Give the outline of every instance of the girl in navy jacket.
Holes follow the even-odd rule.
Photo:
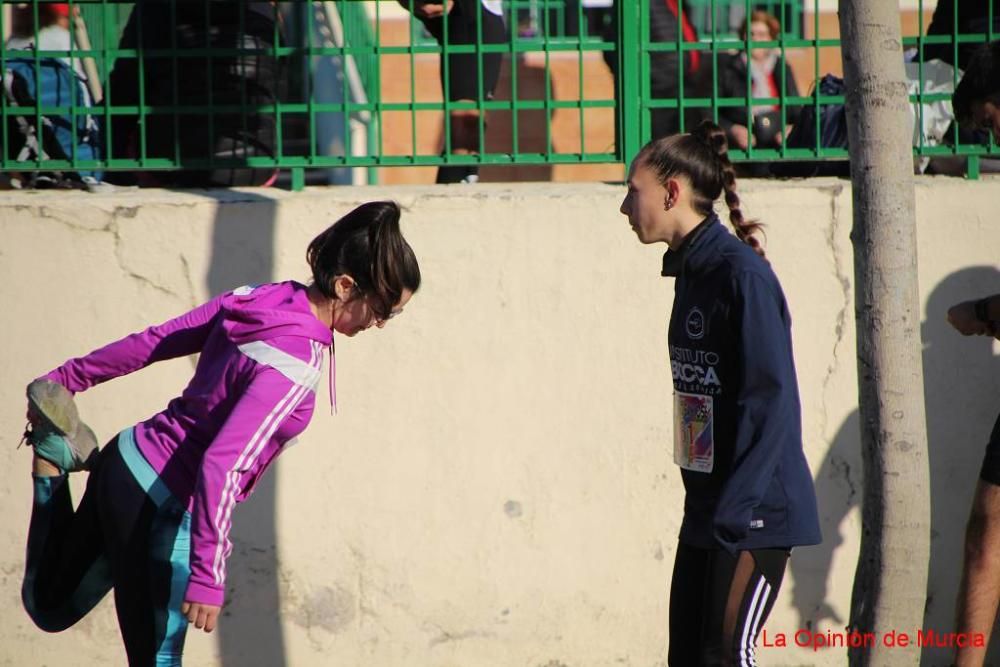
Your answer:
[[[649,142],[633,160],[622,210],[641,243],[665,242],[670,246],[663,259],[663,276],[675,277],[675,294],[668,332],[669,353],[674,387],[674,460],[679,466],[687,494],[671,586],[669,665],[755,665],[754,643],[773,605],[791,548],[821,541],[812,477],[802,451],[800,408],[790,334],[790,318],[784,295],[756,236],[761,225],[742,217],[724,131],[707,120],[690,134],[675,135]],[[713,211],[713,203],[724,193],[735,235],[728,232]]]

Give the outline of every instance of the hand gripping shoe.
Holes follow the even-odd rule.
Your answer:
[[[40,379],[28,384],[27,391],[31,429],[24,435],[38,456],[50,462],[65,472],[89,470],[98,451],[97,439],[91,428],[81,421],[71,393],[63,386],[50,380]]]

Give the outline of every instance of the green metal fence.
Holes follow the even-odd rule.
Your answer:
[[[293,188],[305,183],[307,170],[362,169],[371,183],[380,167],[406,166],[549,165],[627,162],[651,136],[688,129],[701,118],[714,119],[730,132],[731,155],[736,162],[813,165],[847,158],[846,148],[823,141],[824,123],[845,99],[816,87],[839,52],[834,16],[817,0],[637,0],[600,7],[576,0],[453,0],[466,14],[453,9],[435,21],[418,15],[435,5],[427,0],[234,2],[214,0],[70,1],[65,46],[44,30],[54,3],[0,1],[0,33],[11,38],[0,50],[0,69],[43,82],[47,65],[60,60],[88,82],[92,105],[64,92],[55,103],[37,103],[21,89],[0,95],[0,173],[103,172],[105,178],[145,183],[186,182],[261,183],[279,169],[291,174]],[[918,1],[903,46],[910,49],[915,161],[959,159],[976,176],[980,157],[1000,157],[989,136],[943,131],[964,48],[1000,37],[997,0],[972,3]],[[753,11],[765,10],[781,22],[779,31],[760,37]],[[61,151],[45,134],[61,124],[70,128],[70,147]],[[79,123],[91,116],[100,132],[79,146]],[[25,131],[42,140],[36,153],[24,152]],[[501,62],[497,86],[490,91],[491,60]],[[503,29],[497,36],[490,13],[501,16]],[[777,66],[770,78],[759,71],[761,63]],[[926,15],[939,4],[933,29]],[[467,92],[460,74],[474,82]],[[803,146],[801,136],[817,135]]]
[[[713,8],[695,43],[683,42],[678,34],[676,42],[655,42],[649,31],[647,2],[637,12],[640,61],[637,74],[642,92],[638,104],[643,121],[638,135],[624,149],[624,155],[631,155],[650,137],[648,115],[658,109],[677,109],[681,131],[690,126],[691,110],[719,122],[727,110],[740,109],[752,123],[755,107],[774,106],[777,126],[783,130],[792,128],[804,108],[815,125],[815,135],[823,134],[820,125],[829,108],[844,105],[843,94],[826,94],[816,86],[826,72],[821,67],[823,52],[840,51],[840,40],[828,26],[820,26],[824,15],[816,1],[808,15],[800,10],[811,3],[783,2],[738,2],[745,9],[739,14],[744,21],[757,8],[787,19],[776,34],[763,38],[733,34],[750,26],[719,23],[721,6],[737,4],[713,0],[697,0],[697,4]],[[995,155],[997,150],[990,137],[981,132],[975,143],[965,143],[928,133],[924,127],[925,113],[949,113],[951,93],[963,74],[957,65],[963,45],[977,45],[1000,38],[1000,4],[994,0],[977,2],[945,1],[914,3],[915,32],[903,36],[903,48],[909,50],[907,71],[911,86],[910,98],[916,127],[914,134],[914,157],[924,159],[951,156],[970,156],[969,172],[978,176],[978,157]],[[788,61],[793,54],[811,63],[808,85],[796,95],[786,91],[786,71],[775,72],[777,91],[761,95],[752,89],[750,69],[746,68],[744,94],[737,97],[727,93],[719,75],[724,63],[759,49],[773,50],[779,64]],[[677,77],[681,87],[688,84],[688,90],[670,99],[657,100],[648,87],[655,54],[701,53],[708,66],[702,68],[701,82],[680,74],[679,63]],[[782,145],[763,148],[751,144],[742,148],[730,141],[730,153],[735,161],[792,161],[847,158],[847,149],[814,144],[801,147]],[[946,32],[930,36],[924,10],[936,10],[934,20],[949,19]],[[928,46],[938,47],[937,58],[929,62],[924,53]],[[941,61],[941,46],[945,48],[951,64]],[[927,80],[932,68],[934,81]]]

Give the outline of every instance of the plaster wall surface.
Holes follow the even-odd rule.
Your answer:
[[[402,315],[383,329],[337,340],[338,415],[332,417],[324,381],[311,425],[235,515],[227,603],[216,635],[188,634],[187,665],[266,665],[584,667],[666,665],[668,587],[684,495],[672,459],[671,384],[665,339],[673,284],[659,275],[662,247],[641,247],[618,210],[624,188],[610,184],[544,184],[415,187],[411,186],[214,192],[0,193],[0,301],[3,307],[0,424],[0,665],[125,664],[110,598],[64,634],[48,635],[35,628],[21,608],[19,591],[31,498],[30,451],[17,447],[24,418],[23,388],[28,381],[72,357],[185,311],[219,292],[247,283],[309,278],[303,251],[312,237],[361,201],[394,197],[404,208],[403,229],[419,256],[425,284]],[[767,249],[790,304],[802,402],[805,452],[815,475],[825,538],[823,546],[796,550],[767,630],[769,635],[844,631],[859,540],[860,457],[857,413],[850,186],[845,180],[741,183],[746,212],[767,222]],[[981,456],[997,409],[998,359],[990,340],[959,337],[945,322],[945,309],[955,301],[1000,291],[998,202],[1000,181],[921,178],[917,185],[920,297],[930,445],[933,547],[926,627],[951,630],[963,530]],[[164,362],[79,394],[80,411],[103,439],[159,410],[183,389],[193,369],[193,358]],[[844,649],[758,648],[763,665],[845,665]],[[945,664],[946,652],[927,652],[924,664]]]

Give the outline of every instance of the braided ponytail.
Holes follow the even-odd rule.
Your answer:
[[[725,132],[711,121],[705,120],[689,134],[676,134],[654,140],[646,144],[637,154],[635,161],[654,171],[662,184],[673,176],[684,175],[691,184],[691,205],[699,213],[706,216],[712,213],[714,203],[722,194],[730,211],[730,219],[737,237],[752,248],[761,258],[765,256],[763,247],[756,234],[764,227],[758,221],[745,219],[740,208],[740,200],[736,191],[736,177],[734,167],[729,159]]]
[[[758,221],[745,219],[741,210],[739,197],[736,191],[736,176],[735,169],[728,156],[728,145],[725,132],[717,125],[705,119],[691,134],[710,149],[718,162],[720,173],[721,186],[726,204],[730,211],[730,221],[738,238],[749,246],[761,257],[765,257],[765,251],[756,234],[762,231],[763,225]]]

